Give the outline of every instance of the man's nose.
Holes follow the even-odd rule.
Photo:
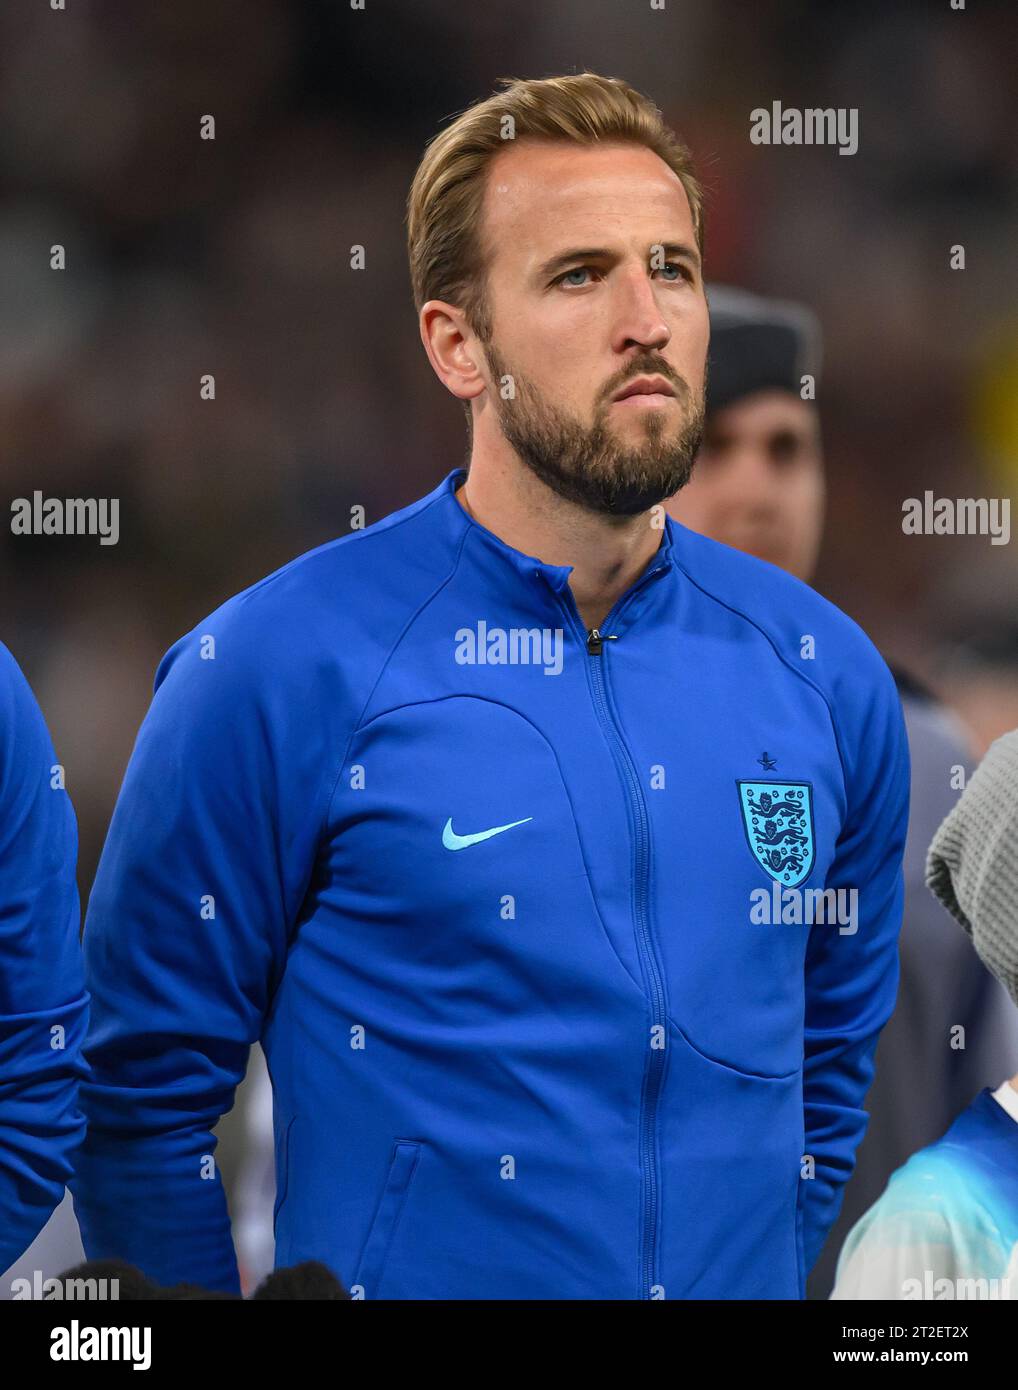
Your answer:
[[[634,343],[646,348],[662,349],[671,339],[671,329],[660,308],[652,281],[645,271],[636,270],[618,275],[616,295],[617,310],[613,345],[618,352]]]
[[[769,514],[781,510],[785,497],[784,490],[771,465],[770,460],[765,450],[750,447],[738,451],[730,475],[733,486],[745,509],[757,513]]]

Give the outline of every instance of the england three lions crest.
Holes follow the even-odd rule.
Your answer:
[[[813,867],[815,845],[811,783],[748,780],[737,782],[744,828],[751,852],[770,877],[780,884],[795,887],[808,877]]]

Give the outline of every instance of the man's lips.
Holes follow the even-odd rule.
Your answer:
[[[633,379],[622,387],[612,399],[615,404],[637,401],[654,404],[661,404],[668,400],[675,399],[675,393],[670,383],[661,375],[648,376],[644,375]]]
[[[653,406],[662,406],[675,401],[674,395],[661,393],[644,393],[636,393],[617,399],[613,404],[625,406],[636,406],[640,405]]]

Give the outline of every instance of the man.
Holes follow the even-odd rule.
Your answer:
[[[649,101],[620,81],[587,73],[508,85],[462,115],[429,146],[409,196],[409,250],[421,335],[435,374],[472,415],[470,470],[454,469],[426,498],[362,532],[308,554],[226,604],[168,653],[121,792],[84,933],[96,1001],[89,1134],[77,1192],[88,1254],[126,1257],[157,1279],[236,1289],[237,1273],[211,1136],[260,1037],[275,1091],[277,1266],[318,1257],[360,1298],[800,1298],[860,1136],[873,1047],[894,1001],[909,760],[894,683],[868,638],[828,603],[782,573],[668,523],[659,504],[685,481],[700,437],[708,320],[701,273],[701,198],[685,152]],[[862,894],[857,932],[753,921],[756,897],[806,882]]]
[[[1018,1073],[992,1089],[987,1085],[967,1104],[944,1135],[914,1154],[893,1176],[882,1196],[850,1231],[840,1257],[833,1299],[1018,1299]],[[1012,1009],[1018,1004],[1018,729],[995,739],[962,795],[934,836],[927,859],[927,882],[933,893],[963,928],[976,954],[1006,992]],[[1014,1055],[997,1058],[997,1076],[1014,1066]]]
[[[723,285],[709,287],[711,342],[704,436],[691,479],[668,503],[669,514],[688,527],[779,566],[808,583],[812,580],[822,539],[826,493],[819,416],[814,399],[821,366],[822,348],[819,322],[805,306],[769,299]]]
[[[839,1249],[850,1228],[882,1192],[891,1174],[912,1154],[939,1136],[1006,1059],[1018,1066],[1018,1018],[1005,991],[968,948],[951,919],[925,889],[926,850],[937,827],[956,801],[957,769],[969,769],[970,755],[959,723],[914,680],[896,671],[911,752],[911,817],[904,859],[905,911],[900,946],[901,978],[897,1004],[877,1047],[874,1085],[865,1100],[870,1119],[841,1211],[809,1280],[809,1297],[826,1297],[832,1288]],[[670,514],[692,528],[783,567],[807,582],[813,578],[823,527],[826,492],[818,406],[813,402],[821,364],[821,335],[817,319],[804,307],[719,285],[709,288],[712,330],[705,434],[692,481],[668,503]]]
[[[77,1103],[88,1009],[79,939],[80,916],[76,882],[77,830],[74,816],[41,711],[8,649],[0,643],[0,1272],[5,1271],[32,1243],[60,1201],[71,1172],[73,1155],[84,1134],[84,1118]]]

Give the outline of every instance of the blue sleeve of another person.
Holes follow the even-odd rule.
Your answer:
[[[77,829],[73,811],[42,714],[27,683],[8,650],[0,644],[0,1270],[7,1269],[32,1242],[62,1198],[86,1124],[78,1103],[80,1082],[87,1073],[82,1051],[89,1016],[80,943],[80,910],[76,883]]]

